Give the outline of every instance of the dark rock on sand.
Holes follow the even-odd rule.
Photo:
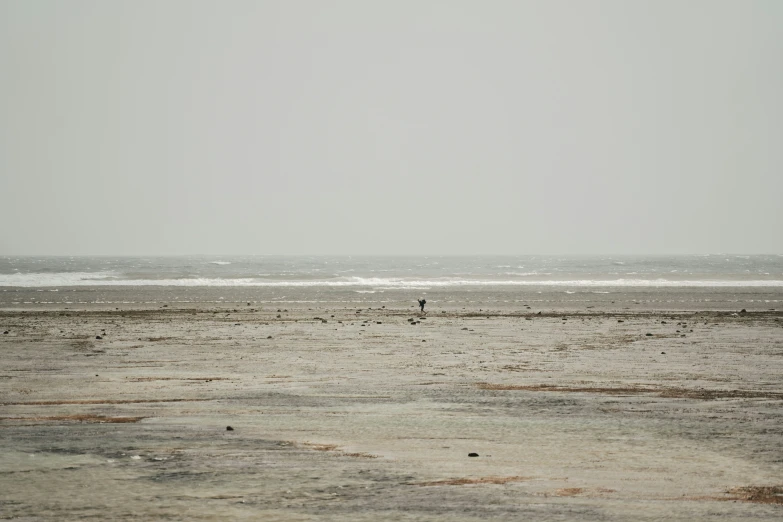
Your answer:
[[[234,431],[234,428],[230,426],[227,426],[226,429],[226,431]]]
[[[479,457],[479,454],[474,452],[472,452],[468,454],[468,457]]]
[[[95,337],[98,341],[99,340],[103,339],[102,336],[99,335]]]

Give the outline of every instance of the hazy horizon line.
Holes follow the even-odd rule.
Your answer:
[[[306,254],[280,253],[261,254],[249,253],[228,253],[212,254],[208,253],[144,254],[0,254],[0,257],[43,258],[61,258],[65,257],[74,258],[82,257],[101,258],[132,258],[151,257],[166,258],[189,257],[325,257],[394,258],[428,258],[432,257],[449,258],[488,257],[546,257],[550,256],[569,257],[656,257],[727,256],[783,256],[783,253],[773,252],[759,253],[737,252],[693,252],[689,253],[643,253],[639,254],[623,253],[530,253],[508,254],[504,253],[490,254],[483,253],[479,254],[354,254],[347,253],[335,254],[310,253]]]

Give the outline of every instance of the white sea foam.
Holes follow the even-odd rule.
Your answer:
[[[210,264],[221,265],[230,265],[231,263],[232,262],[224,261],[211,261]]]
[[[369,278],[355,277],[331,280],[279,280],[273,281],[255,278],[188,278],[166,279],[126,279],[113,272],[69,272],[65,273],[26,273],[0,274],[0,287],[61,287],[84,286],[151,286],[206,287],[361,287],[377,289],[414,289],[460,287],[531,286],[576,287],[783,287],[783,280],[687,280],[641,279],[579,280],[501,280],[449,278],[445,279],[421,280],[398,278]]]
[[[110,272],[79,272],[35,273],[17,273],[10,274],[0,274],[0,286],[17,287],[52,287],[75,286],[83,286],[103,284],[112,278],[116,278],[117,274]]]

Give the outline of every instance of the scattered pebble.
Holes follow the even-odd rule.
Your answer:
[[[226,431],[234,431],[234,428],[231,426],[227,426],[226,429]]]
[[[468,457],[479,457],[479,454],[474,452],[472,452],[468,454]]]

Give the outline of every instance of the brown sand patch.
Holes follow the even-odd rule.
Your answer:
[[[692,390],[680,388],[663,389],[659,395],[666,398],[689,398],[705,400],[711,400],[727,398],[747,398],[751,399],[758,398],[778,400],[783,400],[783,392],[773,392],[742,390]]]
[[[93,423],[136,423],[147,417],[107,417],[98,415],[86,414],[77,414],[75,415],[47,416],[29,417],[0,417],[0,420],[45,421],[73,421]]]
[[[460,485],[491,484],[504,484],[514,482],[520,482],[530,480],[530,477],[514,476],[501,477],[499,476],[488,476],[486,477],[450,479],[445,480],[416,483],[414,484],[418,486],[437,486]]]
[[[581,488],[561,488],[554,491],[554,496],[575,496],[583,493],[585,489]]]
[[[726,492],[733,497],[727,500],[738,500],[748,502],[771,504],[783,504],[783,486],[748,486],[746,487],[740,487],[732,489]]]
[[[743,390],[712,390],[677,388],[658,388],[639,386],[613,387],[590,387],[546,385],[515,385],[479,383],[478,388],[486,390],[551,392],[588,393],[615,395],[638,394],[656,394],[660,397],[667,398],[684,398],[706,400],[712,400],[728,398],[761,398],[777,400],[783,400],[783,392],[774,392]]]

